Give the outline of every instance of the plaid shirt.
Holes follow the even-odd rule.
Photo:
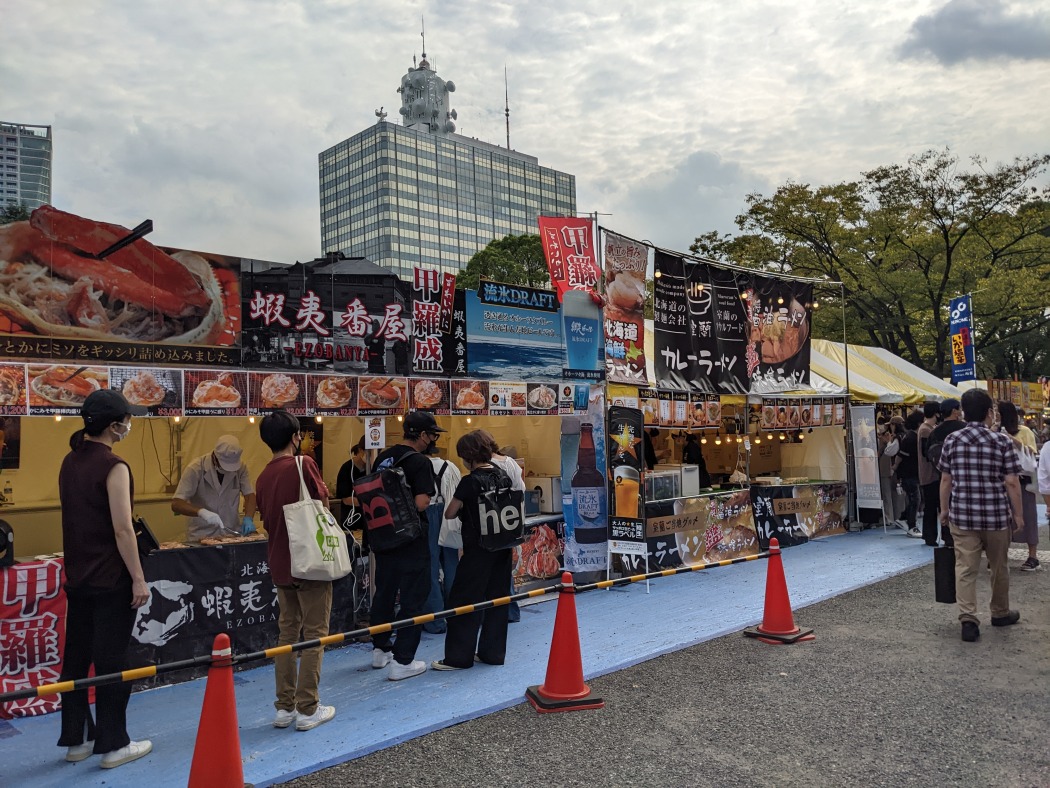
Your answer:
[[[945,439],[940,459],[941,472],[951,475],[952,484],[949,508],[951,523],[963,530],[1002,530],[1010,528],[1012,513],[1004,482],[1005,476],[1020,475],[1021,467],[1012,440],[1005,434],[993,432],[981,423],[973,422],[952,433]]]

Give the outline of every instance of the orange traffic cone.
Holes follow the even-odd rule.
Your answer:
[[[796,626],[794,622],[780,551],[778,540],[774,538],[770,540],[763,620],[759,626],[745,629],[744,634],[766,643],[775,645],[809,641],[816,639],[812,629],[803,630]]]
[[[526,697],[538,712],[544,713],[601,708],[605,705],[603,700],[593,695],[583,679],[582,661],[574,596],[575,591],[570,573],[564,572],[562,576],[562,589],[559,596],[554,629],[545,680],[542,685],[527,687]]]
[[[234,688],[230,641],[228,635],[221,633],[214,639],[211,665],[208,672],[206,688],[187,788],[243,788],[244,784]]]

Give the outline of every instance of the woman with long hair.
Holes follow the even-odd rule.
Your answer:
[[[1022,506],[1024,525],[1022,529],[1012,532],[1011,542],[1027,544],[1029,554],[1028,558],[1020,567],[1022,571],[1036,571],[1040,565],[1036,555],[1038,542],[1038,520],[1036,494],[1028,489],[1035,476],[1034,472],[1021,477],[1022,499]],[[1026,453],[1034,459],[1038,456],[1035,436],[1032,430],[1020,422],[1018,411],[1012,403],[1002,401],[997,404],[1002,430],[1008,434],[1014,442],[1019,454]]]
[[[66,636],[60,682],[86,678],[92,664],[97,675],[116,673],[127,669],[126,658],[137,610],[151,598],[145,581],[132,522],[134,483],[128,464],[111,450],[114,444],[126,438],[131,430],[131,414],[141,415],[145,410],[131,406],[119,391],[104,388],[89,395],[80,410],[85,425],[70,437],[70,451],[62,463],[59,479],[67,603]],[[150,740],[131,741],[126,728],[126,712],[131,690],[130,683],[124,682],[96,687],[96,720],[92,720],[86,689],[62,693],[60,746],[66,747],[66,761],[75,762],[100,753],[102,768],[114,768],[147,755],[153,749]]]

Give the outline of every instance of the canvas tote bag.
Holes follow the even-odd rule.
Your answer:
[[[303,475],[302,456],[295,458],[300,481],[300,500],[283,506],[288,537],[291,562],[291,574],[293,578],[322,581],[334,581],[349,574],[352,567],[347,542],[347,535],[343,532],[335,518],[322,501],[311,498]]]

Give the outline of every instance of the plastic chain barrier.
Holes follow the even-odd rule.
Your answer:
[[[266,659],[307,649],[339,644],[351,639],[374,635],[507,605],[515,601],[530,599],[564,591],[577,593],[620,586],[647,580],[726,566],[770,557],[769,551],[754,555],[687,567],[674,568],[582,585],[554,585],[451,609],[335,634],[316,639],[233,656],[231,664],[240,664]],[[126,670],[121,672],[37,686],[0,694],[0,703],[51,695],[110,684],[134,681],[184,669],[213,665],[213,656],[209,654],[179,661]]]

